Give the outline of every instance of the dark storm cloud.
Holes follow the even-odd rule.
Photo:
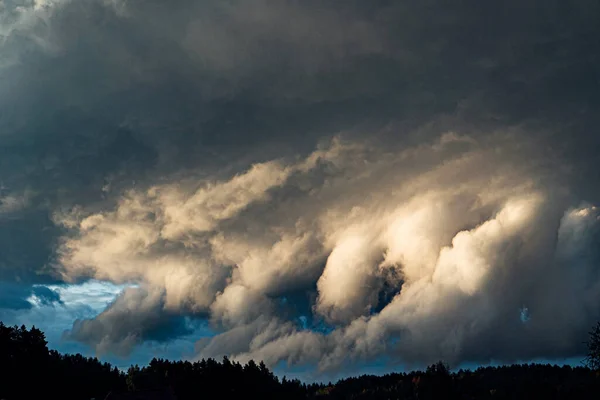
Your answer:
[[[27,310],[33,307],[32,301],[39,304],[48,306],[61,303],[60,294],[54,290],[44,286],[31,286],[27,284],[23,284],[8,282],[0,282],[0,308],[10,310]]]
[[[32,307],[32,305],[27,299],[31,294],[31,289],[18,284],[2,282],[1,286],[0,297],[0,308],[15,310],[24,309],[28,309]]]
[[[0,281],[26,285],[92,276],[120,283],[139,281],[149,289],[129,289],[95,319],[77,321],[67,336],[104,351],[125,353],[143,340],[165,340],[187,333],[183,315],[208,315],[224,335],[202,343],[201,353],[261,357],[273,362],[318,363],[321,368],[340,368],[345,357],[356,363],[378,358],[384,351],[417,363],[444,357],[455,361],[571,355],[579,351],[580,336],[599,315],[593,304],[597,297],[595,207],[600,201],[597,186],[600,112],[600,5],[594,1],[511,1],[496,3],[467,0],[451,3],[429,0],[419,2],[225,1],[48,1],[3,1],[0,10]],[[409,231],[440,245],[430,252],[426,242],[414,244],[442,272],[454,265],[490,265],[484,281],[452,282],[457,292],[435,286],[416,289],[409,251],[388,237],[409,235],[391,209],[415,213]],[[521,196],[534,202],[522,212],[537,228],[533,234],[504,214]],[[444,298],[420,315],[415,302],[422,297]],[[431,230],[418,220],[420,215],[436,215],[439,226]],[[23,307],[32,288],[5,299]],[[518,317],[521,307],[529,307],[531,319],[525,324]],[[446,206],[439,210],[427,194],[436,193]],[[339,133],[350,143],[326,144]],[[490,234],[499,221],[513,228]],[[346,288],[347,297],[335,291],[334,283]],[[397,263],[377,269],[388,257]],[[531,345],[533,336],[551,332]]]
[[[93,319],[76,320],[71,331],[65,332],[64,339],[79,341],[89,345],[99,354],[111,353],[122,356],[129,354],[134,346],[145,341],[167,342],[181,336],[191,333],[193,328],[186,318],[163,309],[165,305],[162,293],[149,291],[143,288],[127,288],[110,304],[108,308]]]
[[[341,8],[326,2],[304,3],[259,1],[252,4],[204,2],[113,2],[114,6],[87,0],[54,7],[43,19],[28,18],[9,29],[4,44],[8,64],[3,71],[3,141],[18,146],[6,148],[15,158],[4,161],[13,167],[35,160],[30,169],[48,168],[51,172],[37,171],[44,178],[51,174],[63,185],[74,180],[102,187],[101,180],[124,171],[121,163],[138,158],[142,171],[159,163],[162,168],[176,171],[188,164],[229,161],[227,154],[239,155],[246,147],[304,143],[305,150],[311,150],[315,138],[362,125],[365,130],[392,122],[417,125],[445,112],[455,116],[454,124],[543,122],[554,123],[577,122],[576,115],[597,103],[597,46],[594,2],[580,3],[566,8],[559,2],[532,3],[511,2],[495,5],[467,1],[447,6],[430,0],[416,4],[402,2],[348,3]],[[110,145],[120,147],[119,140],[128,140],[121,153],[112,154]],[[143,174],[136,169],[122,173],[129,179]],[[156,160],[144,145],[154,147],[161,157]],[[117,139],[122,134],[132,139]],[[23,152],[26,144],[32,153]]]

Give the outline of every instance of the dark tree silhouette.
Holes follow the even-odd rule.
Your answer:
[[[244,365],[225,357],[219,362],[209,359],[194,362],[154,359],[146,366],[131,366],[125,374],[109,364],[79,355],[64,355],[48,349],[44,334],[38,328],[8,327],[0,323],[0,399],[103,399],[111,392],[110,398],[150,398],[151,393],[170,393],[180,400],[223,398],[242,399],[339,400],[343,399],[362,400],[404,399],[409,400],[448,399],[600,399],[600,374],[597,370],[584,367],[558,366],[530,364],[482,368],[452,372],[446,364],[439,362],[422,371],[371,376],[367,375],[343,379],[334,384],[307,384],[284,377],[280,380],[263,362],[250,361]],[[589,347],[593,362],[598,362],[597,352],[600,335],[600,323],[591,333]],[[597,368],[597,364],[590,363],[590,367]]]
[[[587,342],[586,341],[588,351],[587,356],[585,359],[585,362],[588,367],[593,370],[600,370],[600,321],[595,326],[589,333],[589,338]]]
[[[80,355],[64,355],[52,350],[48,350],[44,333],[33,326],[29,331],[25,326],[17,327],[9,327],[0,322],[0,367],[2,374],[0,381],[0,398],[7,399],[51,398],[74,399],[104,398],[112,388],[125,389],[125,377],[119,370],[106,363],[102,363],[95,358],[87,358]]]

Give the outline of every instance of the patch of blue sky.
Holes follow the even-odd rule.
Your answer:
[[[57,292],[65,306],[73,308],[84,307],[89,307],[96,315],[105,309],[116,297],[120,293],[127,287],[136,287],[137,285],[133,284],[117,285],[107,282],[91,280],[79,284],[47,285],[48,288]]]
[[[528,308],[524,306],[519,311],[519,317],[522,323],[526,323],[531,319],[530,312]]]
[[[15,310],[11,312],[3,312],[2,319],[6,325],[17,325],[36,326],[45,332],[49,347],[64,353],[79,353],[85,356],[96,356],[103,361],[109,362],[121,369],[125,370],[132,364],[146,365],[153,357],[176,360],[185,359],[192,359],[194,355],[194,345],[198,338],[214,335],[206,321],[187,318],[186,323],[190,328],[190,334],[164,343],[146,342],[134,348],[131,354],[125,357],[121,357],[109,354],[95,354],[93,350],[84,344],[63,339],[63,333],[71,328],[75,319],[86,319],[93,318],[106,309],[125,288],[137,286],[132,284],[124,285],[115,285],[108,282],[91,280],[77,284],[45,285],[37,285],[53,291],[59,295],[60,301],[51,303],[33,294],[27,299],[32,307],[25,310]]]
[[[323,319],[319,318],[315,318],[311,315],[299,315],[295,320],[296,326],[300,329],[304,330],[308,330],[319,333],[325,335],[329,334],[335,330],[335,326],[326,323]]]
[[[114,285],[106,282],[88,281],[80,284],[46,285],[36,285],[31,296],[26,300],[33,306],[25,310],[15,310],[9,313],[3,313],[2,318],[5,324],[14,325],[24,325],[29,326],[34,325],[45,332],[50,347],[60,349],[62,342],[62,335],[64,331],[71,328],[75,319],[92,318],[104,310],[126,286],[122,285]],[[48,302],[46,298],[42,298],[37,295],[35,288],[40,289],[45,288],[57,294],[57,301]]]

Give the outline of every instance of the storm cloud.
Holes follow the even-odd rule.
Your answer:
[[[404,2],[241,1],[7,0],[0,3],[0,281],[25,285],[76,283],[91,279],[130,286],[95,318],[76,320],[64,338],[79,340],[101,353],[127,354],[146,341],[163,342],[192,333],[194,321],[208,321],[212,334],[198,339],[196,357],[228,355],[239,360],[263,359],[271,365],[308,366],[317,371],[335,371],[388,357],[392,363],[419,365],[443,359],[453,364],[578,356],[587,330],[600,316],[598,155],[600,6],[596,2],[510,1],[495,5],[468,0],[449,4],[440,1]],[[15,305],[32,293],[25,290],[9,297]]]

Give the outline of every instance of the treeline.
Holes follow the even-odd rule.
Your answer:
[[[0,399],[104,399],[110,390],[127,390],[126,377],[121,371],[107,363],[102,363],[95,358],[84,357],[80,354],[74,355],[63,355],[53,350],[48,349],[44,333],[35,327],[28,330],[25,326],[17,327],[4,326],[0,321]]]
[[[379,376],[362,376],[340,380],[335,384],[305,384],[297,380],[279,379],[262,363],[251,361],[244,365],[225,358],[220,362],[211,359],[195,362],[154,359],[146,367],[133,366],[125,373],[107,363],[78,355],[63,355],[53,350],[48,350],[44,333],[34,327],[29,330],[24,327],[7,327],[0,322],[0,399],[104,399],[109,392],[136,391],[170,388],[179,400],[220,398],[285,399],[387,399],[552,399],[600,399],[600,374],[586,367],[557,366],[533,364],[480,368],[474,371],[462,370],[452,373],[444,363],[431,365],[425,372],[396,373]]]
[[[452,400],[509,399],[600,399],[600,375],[586,367],[578,367],[535,364],[529,364],[494,367],[481,367],[474,371],[466,370],[451,373],[446,365],[439,363],[427,368],[426,372],[396,373],[380,376],[363,376],[344,379],[333,385],[320,389],[318,393],[323,394],[324,398],[331,399],[381,400],[386,399],[448,399]]]
[[[279,379],[262,362],[258,365],[252,360],[245,365],[230,360],[225,356],[222,362],[209,359],[196,362],[182,361],[171,361],[159,359],[153,359],[148,366],[141,368],[137,366],[130,367],[127,374],[127,386],[130,391],[157,389],[168,387],[172,388],[178,400],[195,399],[229,398],[242,399],[248,398],[257,399],[306,399],[311,393],[315,393],[321,388],[320,384],[306,385],[297,380]]]
[[[81,355],[63,355],[56,351],[48,349],[44,333],[35,327],[28,329],[24,326],[6,326],[0,321],[0,399],[104,399],[109,392],[138,391],[170,387],[179,400],[190,399],[219,398],[293,399],[306,399],[309,392],[318,390],[318,385],[307,386],[296,380],[278,379],[262,362],[257,365],[253,360],[243,366],[226,358],[221,363],[211,359],[191,363],[186,361],[175,362],[154,359],[145,367],[133,366],[125,373],[107,363],[103,363],[94,358],[85,357]]]
[[[535,364],[529,364],[495,367],[483,367],[473,371],[464,369],[452,374],[445,364],[439,363],[431,366],[424,372],[396,373],[379,376],[364,375],[340,380],[335,384],[304,384],[297,380],[279,379],[270,372],[262,362],[258,365],[251,361],[244,366],[224,358],[222,364],[210,359],[194,363],[183,361],[174,362],[154,359],[145,368],[131,367],[128,373],[128,386],[130,390],[141,390],[171,386],[179,400],[223,398],[242,399],[248,398],[257,399],[382,400],[401,399],[447,399],[451,400],[486,399],[600,399],[600,375],[586,367],[578,367]]]

